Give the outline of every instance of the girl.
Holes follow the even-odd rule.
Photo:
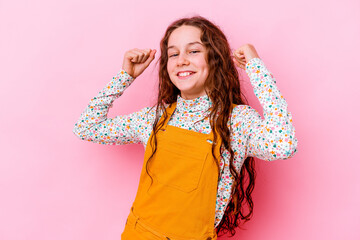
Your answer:
[[[252,194],[255,178],[254,157],[269,161],[290,158],[296,153],[297,143],[291,115],[287,108],[287,103],[275,84],[275,79],[259,57],[254,47],[250,43],[240,47],[232,54],[225,35],[218,27],[203,17],[197,16],[177,20],[168,27],[160,43],[159,88],[157,103],[152,108],[148,107],[128,115],[107,119],[107,113],[112,104],[149,65],[155,57],[156,49],[133,49],[126,52],[121,70],[89,104],[74,127],[73,132],[81,139],[98,143],[115,145],[135,143],[142,143],[145,148],[145,155],[137,193],[122,235],[122,239],[217,239],[219,232],[229,232],[233,235],[241,220],[248,221],[252,215],[253,209]],[[249,77],[255,93],[263,108],[264,119],[243,100],[236,66],[245,70]]]

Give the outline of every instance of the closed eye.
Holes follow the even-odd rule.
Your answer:
[[[194,51],[190,51],[190,53],[197,53],[201,51],[196,50],[192,50]],[[173,54],[169,55],[169,57],[174,57],[179,55],[177,54]]]

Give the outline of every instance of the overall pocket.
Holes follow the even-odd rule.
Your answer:
[[[155,154],[155,158],[151,160],[151,165],[150,169],[154,176],[158,181],[166,186],[185,192],[191,192],[197,188],[203,171],[204,164],[206,160],[208,153],[202,153],[186,151],[181,151],[181,149],[174,149],[177,147],[175,146],[165,148],[163,147],[158,148]]]

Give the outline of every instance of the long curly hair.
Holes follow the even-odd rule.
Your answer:
[[[201,40],[207,50],[207,57],[209,72],[208,77],[205,82],[206,93],[212,101],[212,108],[209,115],[209,119],[212,130],[215,134],[212,146],[212,152],[218,168],[218,175],[220,178],[220,167],[214,153],[217,137],[221,137],[222,143],[220,154],[221,157],[224,147],[230,154],[230,170],[231,174],[234,178],[234,183],[231,190],[231,199],[219,224],[216,230],[217,234],[230,232],[231,236],[235,235],[236,229],[240,224],[249,221],[252,216],[253,210],[253,203],[251,195],[254,188],[256,174],[254,161],[253,157],[246,158],[239,174],[233,164],[234,156],[234,152],[231,147],[231,133],[232,129],[227,126],[228,122],[231,118],[232,104],[236,105],[247,104],[247,100],[240,90],[239,75],[231,56],[231,50],[226,37],[220,28],[205,18],[200,16],[195,16],[188,18],[182,18],[169,25],[160,43],[161,54],[159,68],[159,79],[157,103],[152,107],[156,107],[156,116],[152,128],[153,133],[150,142],[153,151],[146,164],[146,172],[152,178],[148,171],[148,165],[157,150],[157,141],[156,134],[164,124],[164,121],[159,122],[162,114],[167,118],[169,114],[165,110],[168,105],[177,101],[177,97],[180,93],[179,89],[171,82],[167,69],[168,56],[167,51],[168,41],[171,34],[174,30],[183,25],[198,27],[202,31]],[[247,215],[245,212],[247,207]]]

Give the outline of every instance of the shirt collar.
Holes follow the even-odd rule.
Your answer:
[[[190,113],[195,112],[200,112],[198,111],[204,112],[208,110],[212,105],[212,103],[208,95],[206,94],[197,98],[193,99],[187,100],[181,97],[180,94],[177,97],[177,104],[176,108],[178,112],[182,113],[186,113],[186,112]]]

